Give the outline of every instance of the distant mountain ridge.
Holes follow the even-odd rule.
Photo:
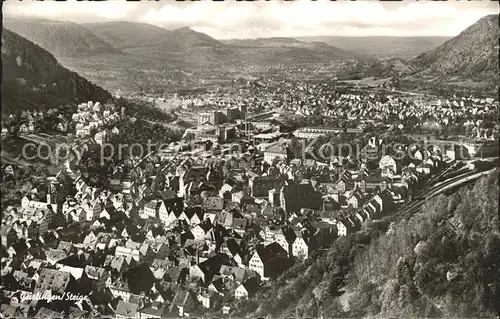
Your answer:
[[[428,81],[443,81],[447,77],[464,76],[468,79],[482,80],[498,79],[498,22],[492,15],[477,22],[481,25],[469,28],[453,39],[438,37],[301,37],[297,38],[277,37],[249,39],[217,40],[210,36],[187,27],[171,30],[144,23],[119,21],[80,24],[36,19],[6,19],[6,25],[12,25],[23,32],[27,39],[34,42],[53,54],[69,68],[85,76],[89,79],[109,89],[141,90],[142,92],[161,91],[169,85],[176,85],[187,80],[182,72],[210,74],[211,78],[219,76],[219,71],[227,75],[242,66],[298,65],[304,63],[316,63],[347,62],[347,73],[354,78],[372,77],[385,78],[396,77],[395,83],[419,82],[434,85]]]
[[[419,67],[446,75],[454,75],[478,77],[485,75],[492,75],[498,78],[498,73],[499,67],[498,62],[499,42],[500,32],[498,15],[489,15],[484,17],[463,31],[457,36],[447,41],[435,49],[420,55],[411,61]]]
[[[189,27],[181,27],[183,28],[176,29],[170,32],[170,37],[163,43],[168,44],[172,44],[177,47],[183,49],[188,49],[192,47],[201,47],[199,46],[214,47],[223,46],[223,44],[217,40],[210,36],[204,33],[198,32],[193,30]]]
[[[452,37],[404,37],[382,36],[363,36],[359,37],[343,36],[312,36],[308,37],[296,37],[296,39],[306,42],[321,42],[346,50],[382,59],[395,58],[412,58],[422,53],[435,48],[443,43]]]
[[[64,104],[71,104],[90,100],[97,101],[105,101],[113,97],[110,93],[86,80],[77,74],[61,66],[53,55],[34,43],[3,27],[2,34],[2,113],[8,113],[13,112],[17,109],[41,109],[56,108]]]
[[[226,45],[239,50],[241,54],[251,60],[255,60],[262,59],[263,61],[290,62],[296,61],[305,62],[321,62],[347,60],[370,60],[367,56],[335,47],[322,42],[315,42],[309,43],[298,40],[294,38],[280,37],[272,37],[270,38],[244,39],[234,39],[220,41]]]
[[[206,46],[210,47],[223,45],[219,41],[203,33],[197,32],[188,27],[184,27],[173,30],[169,30],[145,23],[129,22],[120,21],[118,22],[87,23],[82,25],[100,38],[116,47],[121,49],[145,47],[161,47],[168,50],[181,50],[199,46]]]
[[[204,33],[198,32],[188,27],[184,27],[173,30],[167,30],[150,24],[124,21],[76,24],[76,23],[35,19],[8,19],[5,24],[16,32],[51,52],[57,57],[74,57],[90,55],[115,54],[129,54],[171,61],[177,65],[207,65],[233,63],[238,63],[243,60],[251,64],[267,63],[326,62],[331,61],[365,59],[366,56],[354,53],[319,42],[307,43],[292,38],[280,37],[266,39],[225,41],[220,41]]]
[[[449,85],[464,85],[466,89],[470,83],[475,83],[488,90],[498,87],[499,73],[499,44],[500,32],[498,15],[489,15],[482,18],[467,28],[458,35],[446,41],[436,48],[420,54],[412,59],[396,58],[391,58],[380,60],[370,64],[360,64],[361,76],[373,76],[381,78],[391,77],[395,84],[403,80],[407,85],[430,89],[441,88],[440,84],[444,86]]]
[[[123,49],[150,45],[167,38],[171,31],[152,25],[144,23],[131,22],[125,21],[115,21],[111,22],[85,23],[81,25],[86,28],[100,38],[117,48]]]
[[[40,46],[56,56],[84,56],[108,53],[118,53],[121,51],[100,38],[79,24],[70,22],[54,21],[39,19],[14,19],[6,18],[3,22],[5,27]]]

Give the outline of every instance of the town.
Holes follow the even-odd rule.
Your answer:
[[[105,182],[98,185],[89,178],[86,166],[75,163],[91,157],[100,162],[105,153],[87,151],[59,163],[58,170],[48,174],[17,195],[21,197],[2,207],[2,315],[6,317],[58,317],[87,318],[100,315],[121,318],[150,318],[216,316],[230,315],[238,304],[268,286],[291,265],[313,258],[338,238],[354,233],[372,222],[411,208],[417,199],[446,190],[436,186],[450,178],[455,182],[478,176],[494,167],[489,160],[497,154],[499,126],[495,121],[499,102],[491,98],[459,97],[425,97],[359,88],[347,88],[330,83],[261,79],[240,81],[228,91],[202,92],[170,99],[178,102],[171,111],[177,115],[187,111],[197,116],[182,133],[162,147],[138,157],[133,154],[109,155],[112,161],[102,162]],[[50,125],[44,125],[45,114],[26,111],[16,118],[8,118],[1,133],[4,140],[16,136],[32,142],[50,133],[72,143],[73,150],[102,149],[121,140],[127,126],[142,120],[127,116],[127,110],[114,102],[88,101],[64,115],[51,117]],[[1,172],[3,183],[13,183],[26,177],[15,164],[3,163]],[[354,152],[334,152],[336,146],[349,143],[358,146]],[[47,293],[53,298],[26,298]],[[332,145],[331,151],[325,154],[325,144]],[[89,297],[64,299],[68,295]]]

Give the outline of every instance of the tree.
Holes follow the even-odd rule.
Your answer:
[[[292,137],[290,145],[290,149],[294,157],[294,158],[301,159],[302,159],[303,155],[304,147],[303,143],[298,138],[294,137]]]

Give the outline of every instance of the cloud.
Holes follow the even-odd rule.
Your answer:
[[[78,22],[118,20],[140,21],[171,29],[186,26],[220,39],[235,38],[251,38],[277,36],[343,35],[354,36],[386,35],[391,36],[454,36],[487,14],[498,13],[498,6],[492,1],[455,2],[405,1],[394,3],[371,1],[311,1],[307,0],[287,2],[278,1],[260,2],[236,2],[232,1],[218,2],[207,1],[185,2],[141,2],[134,3],[117,0],[101,2],[72,1],[64,2],[36,2],[4,3],[4,16],[16,14],[37,16],[52,19],[63,19]],[[12,7],[18,12],[13,12]]]
[[[136,4],[117,0],[112,0],[99,2],[95,1],[83,1],[69,0],[64,2],[46,1],[18,2],[10,2],[4,4],[4,16],[17,16],[36,17],[59,20],[80,21],[86,21],[90,19],[99,20],[114,20],[128,17],[133,10]]]
[[[495,13],[495,7],[471,2],[459,4],[436,2],[404,2],[398,6],[387,5],[381,2],[370,1],[344,2],[325,1],[263,2],[256,3],[240,2],[209,3],[203,1],[180,7],[170,4],[156,10],[152,9],[140,17],[141,21],[168,27],[180,24],[189,25],[198,31],[208,33],[217,38],[250,38],[274,36],[337,35],[359,36],[364,35],[390,35],[394,36],[429,35],[455,35],[485,15]]]

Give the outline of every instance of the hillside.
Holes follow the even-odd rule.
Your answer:
[[[91,31],[103,40],[118,48],[127,49],[133,48],[154,47],[169,51],[183,50],[195,47],[205,46],[212,47],[223,45],[219,41],[203,33],[196,32],[188,27],[185,27],[173,30],[167,30],[150,24],[131,22],[120,21],[116,22],[109,22],[89,23],[81,24],[86,28]]]
[[[11,113],[18,109],[44,109],[56,107],[61,105],[90,100],[97,101],[104,101],[111,98],[110,94],[106,91],[60,65],[54,56],[34,43],[9,30],[4,28],[2,34],[2,113]]]
[[[67,57],[96,55],[106,53],[118,53],[120,51],[91,32],[77,23],[45,20],[41,19],[10,19],[8,18],[3,20],[5,27],[17,33],[23,37],[35,43],[51,53],[58,57],[62,56]]]
[[[305,262],[296,264],[281,276],[266,290],[260,292],[250,300],[239,303],[233,316],[240,317],[247,315],[251,317],[316,317],[321,315],[325,318],[371,317],[388,318],[428,317],[465,318],[473,317],[495,318],[500,312],[500,235],[498,208],[499,192],[498,170],[471,185],[462,187],[451,195],[441,195],[427,202],[421,210],[409,218],[399,220],[389,217],[369,224],[362,231],[337,239],[328,251],[317,253]]]
[[[127,53],[138,56],[142,56],[150,58],[156,58],[170,61],[173,65],[181,67],[210,65],[216,63],[225,63],[236,58],[238,53],[206,34],[194,31],[188,27],[184,27],[155,36],[155,40],[150,39],[147,41],[139,42],[136,47],[130,47],[122,49]]]
[[[83,25],[105,41],[131,55],[167,60],[176,65],[188,64],[193,65],[206,65],[246,62],[252,64],[258,63],[295,62],[321,62],[326,61],[365,58],[364,56],[350,52],[322,43],[310,43],[302,42],[292,38],[264,38],[252,40],[229,40],[219,41],[206,34],[195,31],[188,27],[179,28],[171,31],[148,24],[127,22],[87,23]]]
[[[117,48],[121,49],[148,46],[167,39],[171,31],[152,25],[144,23],[121,21],[114,22],[109,22],[87,23],[81,25],[103,40]]]
[[[162,43],[159,45],[171,45],[177,48],[182,49],[187,49],[195,47],[217,47],[224,46],[219,41],[206,34],[199,32],[197,32],[188,27],[184,27],[182,28],[176,29],[169,33],[168,38]]]
[[[195,66],[211,65],[215,63],[224,63],[237,59],[238,53],[206,34],[195,31],[188,27],[185,27],[173,30],[167,30],[150,24],[130,22],[107,22],[103,23],[90,23],[83,25],[102,39],[107,42],[112,43],[115,47],[120,48],[127,54],[127,58],[134,60],[144,56],[144,60],[140,64],[144,64],[148,61],[154,63],[149,66],[153,67],[167,63],[171,69]],[[120,57],[114,56],[110,56],[110,60]],[[114,64],[112,60],[110,64]]]
[[[370,63],[365,63],[359,65],[357,70],[360,77],[392,78],[392,81],[389,83],[396,84],[399,79],[414,73],[419,70],[412,64],[406,60],[401,58],[391,58],[393,59],[380,60]]]
[[[415,58],[412,62],[421,68],[431,71],[446,75],[455,75],[477,79],[483,79],[486,77],[498,78],[498,63],[499,41],[500,31],[498,19],[498,15],[488,15],[466,29],[457,36],[447,41],[435,49],[431,51],[424,53]]]
[[[401,37],[379,36],[358,37],[340,36],[312,36],[310,37],[299,37],[296,39],[306,42],[322,42],[335,47],[365,55],[382,59],[399,58],[412,58],[422,53],[437,47],[451,37]]]
[[[315,62],[350,60],[354,60],[358,59],[362,60],[369,59],[364,55],[347,51],[327,44],[322,42],[303,42],[293,38],[279,37],[273,38],[243,39],[224,40],[223,43],[238,50],[244,57],[258,59],[265,61],[279,61],[284,58],[284,61]]]
[[[187,27],[170,31],[148,24],[127,22],[88,23],[83,25],[107,42],[122,50],[124,54],[109,54],[83,58],[65,57],[60,59],[61,63],[109,90],[141,91],[147,93],[160,93],[182,85],[199,85],[199,79],[222,78],[230,78],[235,68],[251,65],[259,65],[311,63],[365,59],[363,56],[321,43],[305,43],[292,38],[278,38],[251,40],[219,41],[203,33],[197,32]],[[185,74],[195,75],[189,77]]]

